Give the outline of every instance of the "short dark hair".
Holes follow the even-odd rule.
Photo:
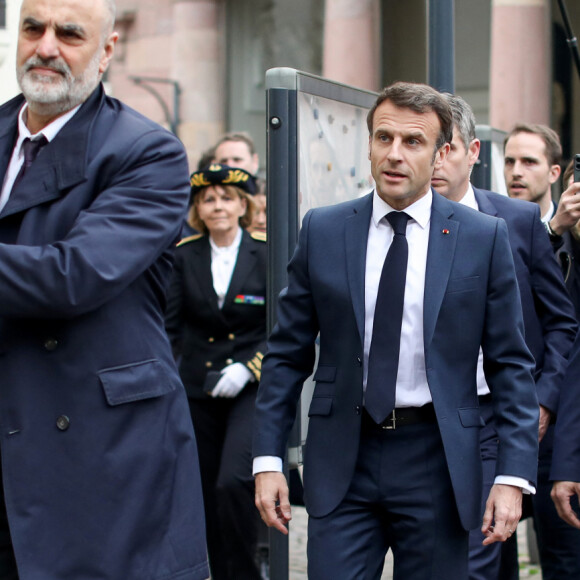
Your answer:
[[[538,135],[543,141],[545,145],[545,153],[549,166],[561,164],[562,155],[562,148],[558,134],[552,129],[546,125],[526,123],[517,123],[514,127],[508,134],[504,141],[504,150],[510,138],[521,133],[528,133]]]
[[[213,163],[215,155],[215,147],[211,147],[202,152],[201,156],[198,161],[197,166],[197,171],[201,171],[206,168]]]
[[[436,150],[452,140],[453,132],[453,120],[450,107],[440,93],[428,85],[417,83],[397,82],[383,89],[367,116],[367,124],[370,136],[373,132],[373,122],[376,109],[385,101],[390,101],[397,107],[409,109],[417,113],[423,113],[434,112],[438,117],[440,124],[440,133],[436,142]]]
[[[242,142],[246,144],[248,148],[251,155],[255,155],[256,151],[255,145],[253,140],[249,133],[245,132],[230,132],[223,135],[217,142],[214,147],[214,151],[222,144],[226,142]]]

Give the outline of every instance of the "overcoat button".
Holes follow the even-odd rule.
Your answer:
[[[362,361],[360,357],[357,357],[357,363],[360,367],[362,365]]]
[[[210,337],[208,340],[209,343],[214,343],[215,339],[214,337]]]
[[[358,404],[356,407],[355,405],[355,411],[357,415],[360,415],[361,413],[361,408]]]
[[[57,348],[58,344],[57,340],[53,338],[49,338],[45,340],[44,344],[44,348],[48,351],[53,351]]]
[[[65,415],[62,415],[57,418],[56,424],[57,428],[62,431],[66,431],[69,427],[70,426],[70,422],[69,418]]]
[[[231,342],[232,341],[235,339],[235,335],[232,333],[231,332],[228,336],[228,338]]]
[[[207,361],[205,364],[206,368],[211,368],[213,365],[214,364],[210,361]]]
[[[229,358],[225,360],[226,364],[226,365],[230,365],[234,363],[233,359]]]

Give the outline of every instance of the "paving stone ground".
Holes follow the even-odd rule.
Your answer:
[[[290,571],[289,576],[290,580],[307,580],[306,542],[307,515],[304,508],[293,506],[293,517],[290,528],[289,544],[290,546]],[[542,580],[542,575],[539,565],[530,563],[529,551],[527,543],[527,521],[522,521],[518,527],[518,545],[520,565],[520,579],[532,578],[536,580]],[[389,552],[386,559],[384,571],[381,580],[392,580],[392,557]]]

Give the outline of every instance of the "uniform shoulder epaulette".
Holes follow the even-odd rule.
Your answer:
[[[267,236],[265,232],[256,231],[251,233],[251,237],[256,240],[264,242],[268,241],[267,240]]]
[[[204,234],[194,234],[196,235],[189,236],[184,238],[177,243],[177,247],[179,247],[188,243],[199,239],[203,237]]]

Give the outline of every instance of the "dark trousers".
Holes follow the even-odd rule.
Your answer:
[[[1,462],[0,465],[0,580],[18,580],[18,576],[15,557],[12,544],[8,523],[2,479]]]
[[[350,488],[341,504],[330,514],[322,518],[310,517],[308,527],[308,578],[319,580],[379,580],[387,551],[392,548],[394,559],[394,580],[465,580],[467,576],[468,533],[461,527],[437,423],[422,423],[401,427],[394,430],[379,430],[367,424],[372,420],[367,416],[363,421],[357,465]]]
[[[540,444],[537,493],[532,498],[532,503],[534,523],[538,544],[543,580],[580,580],[580,530],[569,525],[558,516],[555,506],[550,496],[552,485],[549,476],[552,460],[554,425],[551,425]],[[576,500],[571,504],[577,506]]]
[[[552,484],[549,480],[549,472],[551,467],[553,434],[554,427],[550,426],[540,445],[537,491],[535,495],[524,497],[524,516],[532,515],[538,541],[543,580],[580,580],[580,531],[570,526],[559,517],[550,496]],[[469,580],[514,580],[519,578],[519,571],[516,533],[504,544],[498,543],[489,546],[481,546],[483,536],[479,530],[474,530],[470,534]],[[485,423],[480,436],[484,475],[484,491],[482,499],[482,511],[494,480],[497,455],[498,440],[494,422],[491,400],[480,405],[481,413]]]
[[[249,383],[236,398],[230,399],[221,398],[189,399],[190,408],[198,449],[205,510],[208,551],[212,580],[260,580],[260,573],[255,560],[259,517],[254,502],[254,485],[251,463],[251,444],[254,407],[257,387]]]

